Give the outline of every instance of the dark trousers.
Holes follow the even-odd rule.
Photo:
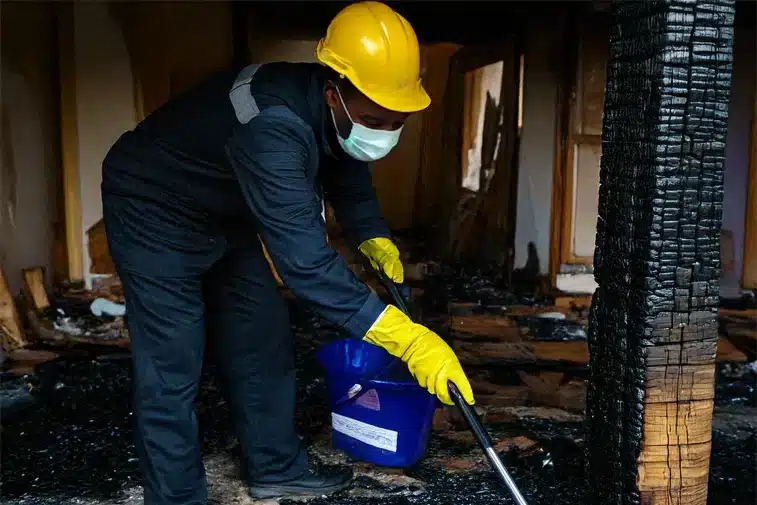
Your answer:
[[[212,335],[215,354],[231,406],[249,483],[290,480],[301,475],[308,465],[306,453],[294,428],[295,382],[293,343],[285,300],[280,295],[250,222],[214,224],[207,216],[172,202],[158,203],[103,194],[104,217],[110,250],[123,285],[133,357],[136,445],[144,478],[145,504],[204,505],[207,501],[207,484],[199,446],[197,419],[193,407],[203,363],[206,327]]]

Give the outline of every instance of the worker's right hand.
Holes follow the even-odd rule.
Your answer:
[[[447,382],[454,382],[468,404],[474,404],[475,402],[470,384],[453,350],[435,333],[423,326],[415,323],[395,306],[388,305],[386,309],[366,334],[363,340],[386,349],[391,355],[399,358],[406,363],[413,377],[432,394],[436,395],[443,404],[452,405]]]

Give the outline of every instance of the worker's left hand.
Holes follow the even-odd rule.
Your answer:
[[[378,271],[382,271],[394,282],[400,284],[404,282],[404,272],[398,249],[390,239],[381,237],[366,240],[360,244],[359,249],[369,260],[372,266]]]

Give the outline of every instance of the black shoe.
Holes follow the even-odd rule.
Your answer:
[[[302,476],[293,480],[276,483],[263,483],[253,485],[250,490],[251,496],[256,499],[262,499],[277,498],[289,496],[314,496],[329,495],[349,487],[353,475],[351,470],[347,468],[335,468],[333,469],[325,469],[317,471],[309,470]]]

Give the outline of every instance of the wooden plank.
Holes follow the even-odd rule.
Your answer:
[[[537,373],[530,373],[519,371],[518,374],[522,382],[528,386],[529,388],[544,391],[556,391],[559,387],[564,378],[565,374],[561,372],[542,371]]]
[[[555,403],[549,405],[559,407],[567,410],[581,412],[585,410],[586,404],[586,393],[587,389],[586,382],[582,380],[575,380],[563,385],[557,390]]]
[[[565,360],[584,364],[588,362],[587,342],[581,340],[571,341],[541,341],[529,340],[530,332],[528,327],[519,325],[517,320],[509,315],[531,315],[554,310],[548,307],[516,307],[507,307],[507,315],[489,314],[470,314],[449,316],[449,326],[452,340],[465,358],[472,364],[491,361],[495,359],[532,361],[537,353],[548,361]],[[713,313],[702,311],[685,318],[669,314],[658,317],[648,338],[651,345],[645,348],[648,366],[679,365],[699,365],[706,364],[716,357],[718,361],[747,361],[749,356],[723,336],[716,341],[708,337],[717,323]],[[453,303],[448,306],[452,312],[472,312],[478,304]],[[570,312],[566,308],[555,312]],[[524,342],[533,345],[524,347]],[[509,347],[507,343],[517,344]],[[477,348],[480,352],[477,358]]]
[[[583,411],[585,407],[586,387],[585,380],[574,380],[565,384],[561,383],[563,374],[554,372],[542,372],[538,374],[528,374],[519,372],[523,380],[521,385],[504,385],[494,383],[487,379],[474,376],[469,376],[478,405],[486,406],[508,406],[527,405],[562,408],[568,411],[577,412]]]
[[[746,362],[748,359],[747,355],[726,338],[721,337],[718,341],[716,355],[718,361],[731,361]]]
[[[528,387],[522,386],[503,386],[491,383],[481,380],[471,380],[471,385],[473,389],[477,404],[489,406],[507,406],[526,405],[528,401],[530,392]]]
[[[79,176],[79,169],[76,88],[76,72],[74,26],[74,3],[63,3],[56,6],[60,9],[58,18],[60,81],[60,94],[61,159],[63,168],[63,183],[66,237],[68,264],[68,274],[71,281],[83,281],[83,244],[82,209]]]
[[[585,380],[575,380],[564,383],[564,374],[560,372],[541,371],[535,374],[519,371],[518,373],[523,383],[529,387],[529,404],[564,408],[570,411],[583,411],[585,407],[586,391]]]
[[[744,289],[757,289],[757,96],[755,96],[751,130],[751,144],[749,166],[747,178],[747,196],[745,214],[745,226],[742,273],[741,284]]]
[[[21,376],[35,373],[37,365],[57,359],[59,355],[53,352],[42,350],[33,350],[20,348],[10,352],[8,358],[10,365],[8,372],[15,376]]]
[[[747,317],[725,316],[721,315],[719,318],[719,331],[728,341],[729,345],[745,355],[748,361],[754,361],[757,357],[757,317]]]
[[[88,251],[90,259],[90,273],[99,274],[108,274],[113,275],[117,274],[116,268],[110,255],[104,220],[101,219],[89,228],[86,233],[87,237]]]
[[[25,347],[28,343],[25,336],[19,315],[2,266],[0,264],[0,325],[0,336],[3,349],[9,352],[15,349]]]
[[[494,315],[478,315],[474,316],[455,316],[450,318],[449,328],[452,331],[461,333],[455,337],[465,339],[466,335],[478,337],[487,337],[500,341],[506,341],[517,342],[523,340],[525,330],[517,326],[514,320],[500,316]]]
[[[585,296],[559,296],[555,297],[554,303],[556,309],[571,309],[575,307],[578,308],[587,308],[591,306],[592,297],[589,295]]]
[[[453,341],[452,346],[463,364],[480,364],[509,362],[526,363],[533,363],[549,361],[582,364],[588,363],[588,344],[583,341],[541,341],[519,342],[469,342]]]
[[[462,333],[493,337],[510,338],[518,334],[526,337],[529,333],[528,322],[519,322],[517,318],[526,318],[530,317],[537,318],[540,314],[555,313],[571,315],[572,311],[568,308],[525,306],[514,306],[502,307],[502,314],[477,314],[473,312],[481,307],[477,304],[459,303],[449,303],[448,308],[450,329]]]
[[[515,363],[556,362],[566,362],[583,365],[588,363],[588,344],[584,341],[499,341],[493,342],[464,339],[453,339],[452,346],[463,363],[475,365],[509,362]],[[648,367],[672,365],[708,365],[716,356],[718,361],[747,361],[747,356],[724,338],[719,338],[717,345],[713,342],[700,342],[694,341],[677,344],[659,345],[646,348]]]
[[[721,316],[733,317],[746,318],[757,318],[757,309],[741,309],[723,308],[719,308],[717,313]]]
[[[45,286],[44,269],[41,267],[26,268],[22,271],[24,280],[25,293],[35,310],[47,309],[50,305]]]

